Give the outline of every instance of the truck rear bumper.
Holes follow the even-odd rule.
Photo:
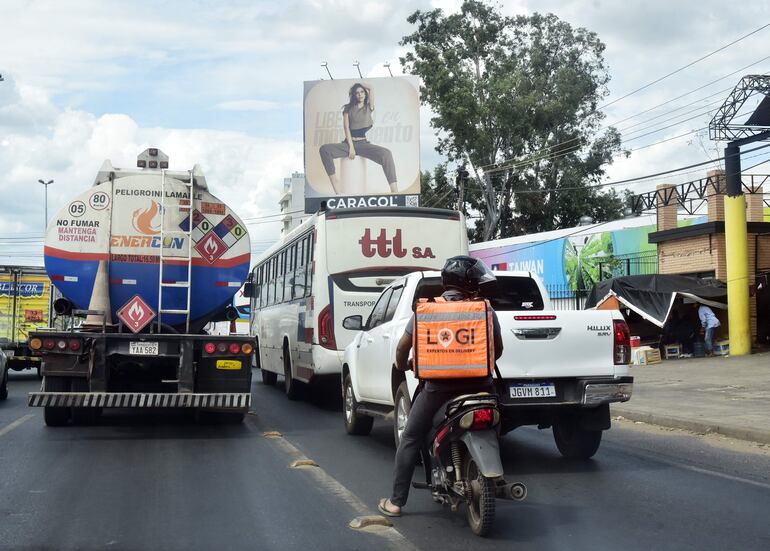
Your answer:
[[[88,407],[111,408],[209,408],[247,410],[250,406],[251,397],[250,393],[119,393],[71,392],[33,392],[28,394],[28,406],[33,407]]]
[[[531,408],[555,406],[574,406],[591,408],[604,404],[627,401],[631,398],[633,387],[633,377],[629,376],[621,377],[562,378],[546,379],[503,379],[500,389],[500,405],[502,409],[514,410],[524,407]],[[516,398],[508,394],[510,388],[519,383],[532,384],[549,384],[554,386],[556,395],[551,397],[535,398]]]

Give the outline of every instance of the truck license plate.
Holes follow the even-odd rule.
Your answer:
[[[159,355],[159,342],[129,342],[129,354],[134,355]]]
[[[530,398],[556,397],[555,385],[551,383],[526,383],[524,384],[515,384],[510,386],[510,397],[514,399]]]

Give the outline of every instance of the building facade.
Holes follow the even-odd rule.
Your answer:
[[[304,193],[305,177],[303,173],[295,172],[289,177],[283,179],[283,191],[279,201],[282,225],[281,230],[281,235],[285,235],[298,226],[309,216],[304,213]]]

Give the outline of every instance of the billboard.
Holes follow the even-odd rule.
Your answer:
[[[413,77],[376,78],[306,81],[304,88],[305,213],[316,212],[324,200],[328,208],[360,207],[418,206],[420,189],[419,142],[419,107],[418,80]]]

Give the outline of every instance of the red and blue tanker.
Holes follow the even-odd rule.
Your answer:
[[[72,199],[50,221],[46,234],[44,252],[46,272],[63,297],[56,306],[59,313],[79,313],[89,316],[82,327],[64,332],[43,331],[29,337],[43,359],[44,390],[30,395],[29,405],[45,407],[47,424],[58,426],[83,417],[91,419],[106,407],[190,407],[220,411],[240,420],[250,404],[251,359],[255,343],[247,336],[205,336],[204,326],[232,314],[232,298],[249,276],[250,240],[245,224],[231,208],[210,192],[204,175],[197,165],[188,171],[169,171],[167,155],[152,147],[139,156],[136,169],[119,169],[106,160],[91,187]]]

